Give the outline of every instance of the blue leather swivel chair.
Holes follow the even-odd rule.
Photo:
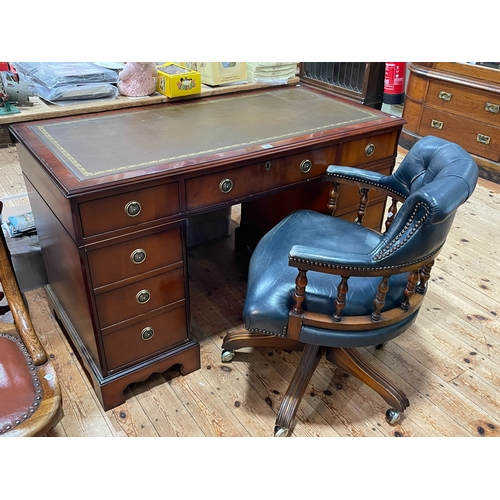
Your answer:
[[[446,240],[457,210],[472,194],[478,178],[478,168],[469,154],[460,146],[429,135],[416,143],[394,173],[389,176],[353,167],[329,166],[324,178],[332,184],[328,205],[331,215],[335,211],[339,184],[345,183],[359,186],[361,195],[357,221],[353,222],[308,210],[297,211],[289,215],[263,237],[252,254],[249,270],[248,285],[243,314],[246,330],[228,334],[222,344],[222,361],[230,362],[236,349],[246,347],[270,347],[303,350],[301,360],[278,411],[274,432],[276,436],[289,435],[299,404],[322,355],[342,369],[361,380],[378,393],[390,405],[385,418],[391,423],[397,422],[409,403],[405,393],[362,358],[356,347],[381,346],[405,332],[416,320],[426,291],[431,269]],[[368,195],[371,190],[382,192],[392,199],[385,231],[380,233],[361,225],[365,210],[369,210]]]

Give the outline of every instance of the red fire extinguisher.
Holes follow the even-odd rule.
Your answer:
[[[383,103],[390,105],[398,104],[402,104],[404,101],[405,88],[406,66],[406,62],[385,62],[385,69],[384,88],[383,97]]]

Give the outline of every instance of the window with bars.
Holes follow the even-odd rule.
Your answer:
[[[382,105],[383,90],[384,82],[385,63],[347,62],[302,62],[300,65],[300,75],[301,81],[330,91],[345,97],[350,98],[369,106],[380,109]]]

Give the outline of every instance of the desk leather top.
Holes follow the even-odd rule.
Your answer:
[[[83,180],[215,154],[255,146],[265,149],[277,141],[380,118],[380,114],[368,107],[353,106],[346,102],[299,87],[288,87],[254,94],[241,94],[217,99],[189,101],[169,106],[146,108],[112,114],[102,114],[66,120],[34,123],[28,126],[47,147],[77,179]]]

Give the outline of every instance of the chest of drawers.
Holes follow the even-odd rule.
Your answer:
[[[433,135],[458,143],[473,155],[480,169],[481,176],[500,183],[500,71],[470,64],[450,63],[413,63],[409,65],[410,76],[407,88],[403,117],[407,120],[401,135],[401,145],[408,149],[422,136]]]
[[[190,312],[186,232],[186,218],[242,203],[241,241],[257,240],[280,216],[298,208],[326,207],[328,184],[320,182],[327,166],[334,163],[355,164],[389,173],[394,165],[399,134],[403,121],[366,107],[339,100],[317,90],[289,88],[191,103],[180,103],[65,118],[12,126],[35,220],[49,283],[45,289],[53,310],[75,348],[105,410],[123,403],[126,386],[177,365],[184,376],[200,367],[200,347],[190,334]],[[339,210],[341,216],[354,217],[359,195],[355,192]],[[382,217],[382,200],[372,200],[381,207],[371,224],[380,227]]]

